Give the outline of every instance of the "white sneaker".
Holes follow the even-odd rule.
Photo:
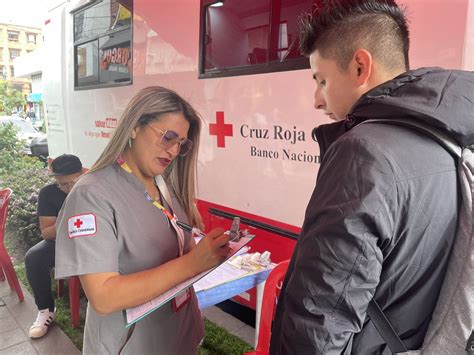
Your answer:
[[[29,336],[32,338],[40,338],[46,334],[55,317],[55,313],[48,310],[50,309],[45,309],[39,311],[36,319],[29,331]]]

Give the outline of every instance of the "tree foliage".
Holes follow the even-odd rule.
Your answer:
[[[8,82],[4,80],[0,80],[0,112],[4,112],[7,115],[11,115],[13,111],[15,111],[18,107],[22,107],[25,103],[25,99],[24,94],[20,91],[13,88]]]
[[[11,188],[13,192],[10,202],[7,220],[7,228],[8,244],[11,252],[19,258],[23,258],[27,250],[36,243],[41,240],[41,234],[39,229],[36,211],[39,190],[46,184],[52,180],[43,164],[39,159],[23,155],[19,153],[22,143],[18,140],[16,128],[11,124],[0,125],[0,188]]]

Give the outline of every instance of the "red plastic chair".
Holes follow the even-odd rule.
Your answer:
[[[4,244],[4,235],[7,217],[9,203],[12,190],[8,188],[0,190],[0,265],[11,289],[16,291],[20,302],[24,301],[24,296],[14,268],[7,250]]]
[[[69,296],[70,310],[71,320],[71,324],[73,328],[78,328],[80,319],[79,313],[80,307],[80,293],[81,287],[79,277],[75,276],[68,279]],[[64,280],[62,279],[57,281],[57,296],[60,297],[63,295],[64,284]]]
[[[263,292],[259,330],[257,345],[255,351],[247,352],[244,355],[265,355],[269,353],[272,321],[274,317],[277,302],[284,278],[286,274],[290,260],[286,260],[278,264],[270,273],[266,281]]]

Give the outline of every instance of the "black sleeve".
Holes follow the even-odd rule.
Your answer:
[[[64,200],[60,195],[54,185],[47,185],[40,190],[38,198],[37,213],[38,216],[46,216],[57,217],[58,214]]]

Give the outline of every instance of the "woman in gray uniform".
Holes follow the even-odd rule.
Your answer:
[[[127,106],[112,138],[90,172],[81,178],[70,193],[58,218],[56,262],[56,279],[78,275],[89,301],[84,336],[84,354],[195,354],[204,333],[203,322],[192,287],[129,328],[125,328],[123,310],[144,304],[185,280],[222,262],[228,251],[228,236],[220,229],[212,231],[197,245],[175,225],[176,219],[201,227],[201,220],[195,205],[195,175],[201,123],[197,112],[175,92],[161,87],[149,87],[138,93]]]

